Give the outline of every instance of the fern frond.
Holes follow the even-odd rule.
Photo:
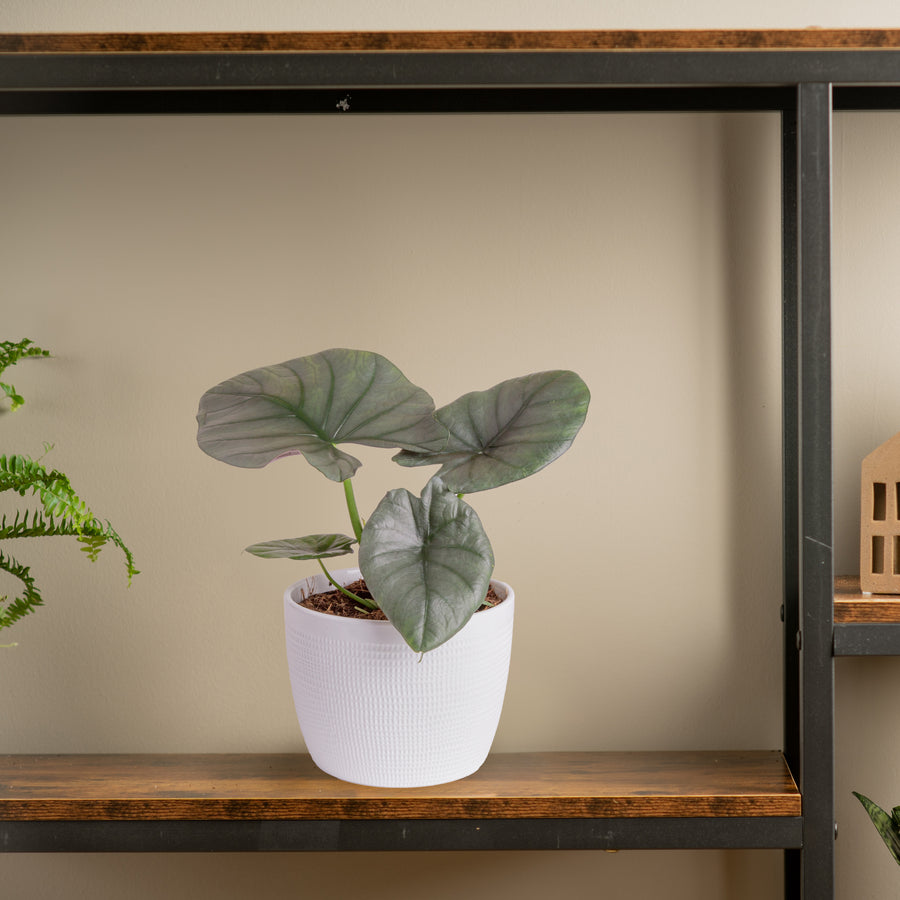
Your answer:
[[[135,566],[133,554],[107,520],[104,524],[98,519],[94,519],[89,525],[83,527],[77,539],[83,545],[81,549],[86,553],[91,561],[96,561],[100,551],[108,542],[119,548],[125,558],[126,572],[129,586],[134,575],[141,574]]]
[[[14,454],[8,456],[0,454],[0,492],[12,490],[24,497],[29,492],[39,497],[47,515],[68,518],[82,527],[94,519],[93,513],[74,491],[66,475],[56,470],[48,470],[38,461],[24,455]]]
[[[66,532],[61,532],[55,520],[51,517],[44,516],[41,512],[36,510],[31,512],[18,510],[11,520],[4,514],[0,519],[0,539],[51,536]]]
[[[128,584],[138,572],[133,555],[109,522],[99,520],[75,492],[65,474],[56,470],[48,470],[39,462],[25,455],[0,455],[0,491],[12,490],[24,497],[30,493],[39,497],[43,508],[31,511],[16,511],[11,519],[6,515],[0,516],[0,539],[63,536],[75,537],[90,560],[95,562],[104,545],[112,544],[120,549],[124,556]],[[0,552],[0,567],[21,580],[25,587],[22,595],[8,602],[6,598],[0,599],[0,629],[10,625],[43,603],[27,568]]]
[[[16,511],[11,520],[7,515],[0,516],[0,539],[16,539],[30,537],[68,536],[77,538],[90,561],[95,561],[104,546],[110,542],[122,551],[125,560],[128,584],[137,573],[132,554],[108,521],[100,521],[75,492],[65,474],[45,467],[42,462],[25,455],[0,455],[0,492],[13,491],[23,497],[30,495],[39,497],[42,509],[31,511]],[[43,602],[28,568],[0,550],[0,569],[19,579],[23,585],[22,594],[10,600],[7,596],[0,597],[0,629],[11,625]],[[0,373],[24,357],[48,357],[51,353],[34,345],[30,339],[18,341],[0,341]],[[6,394],[15,410],[25,401],[11,385],[0,382],[0,397]],[[45,444],[45,454],[53,446]]]
[[[135,567],[133,555],[109,522],[105,522],[93,517],[89,521],[83,522],[67,518],[57,519],[38,510],[30,512],[17,511],[11,521],[6,515],[0,517],[0,540],[33,537],[73,536],[83,545],[82,549],[91,561],[96,561],[101,550],[108,542],[118,547],[125,557],[126,569],[129,585],[133,576],[140,573]]]
[[[21,359],[27,357],[48,357],[51,353],[34,345],[30,339],[24,339],[18,342],[8,341],[0,341],[0,375],[8,367],[13,365]],[[13,385],[0,382],[0,387],[11,402],[11,409],[14,410],[23,405],[25,401],[16,391]]]
[[[23,585],[23,591],[21,595],[9,600],[8,596],[0,596],[0,629],[11,625],[26,615],[34,611],[36,607],[42,605],[43,601],[32,577],[29,568],[20,564],[12,557],[0,551],[0,569],[19,579]]]

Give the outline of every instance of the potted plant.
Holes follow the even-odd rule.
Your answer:
[[[65,536],[75,537],[90,560],[94,561],[107,542],[117,546],[124,554],[128,583],[137,572],[132,554],[108,521],[99,520],[74,491],[66,475],[57,470],[47,470],[40,460],[21,454],[0,455],[0,492],[13,491],[23,497],[33,495],[40,499],[40,509],[16,511],[11,518],[5,514],[0,519],[0,541],[32,537]],[[0,550],[0,569],[22,582],[22,593],[17,597],[0,596],[0,628],[8,627],[44,603],[30,569],[4,550]],[[0,341],[0,373],[23,358],[50,356],[49,352],[34,345],[29,338],[16,342]],[[11,384],[0,382],[0,388],[11,403],[11,411],[20,408],[25,401]],[[53,445],[45,444],[45,454]]]
[[[352,534],[321,533],[263,542],[246,549],[259,557],[318,561],[323,573],[292,585],[285,593],[286,636],[295,704],[308,749],[319,767],[345,780],[382,786],[413,786],[454,780],[475,771],[485,759],[498,724],[508,671],[514,597],[508,585],[491,579],[495,559],[480,519],[462,496],[506,484],[537,472],[568,449],[585,419],[590,393],[580,377],[569,371],[541,372],[505,381],[486,391],[469,393],[439,410],[425,391],[413,384],[385,357],[368,351],[333,349],[240,374],[208,390],[199,401],[198,444],[208,455],[235,466],[255,468],[298,453],[327,478],[342,485]],[[358,511],[352,482],[361,462],[337,446],[349,443],[400,450],[392,459],[404,466],[440,465],[418,497],[403,489],[390,490],[364,522]],[[351,618],[310,611],[311,597],[331,588],[348,600]],[[323,561],[358,549],[358,568],[329,573]],[[492,606],[479,613],[492,586]]]

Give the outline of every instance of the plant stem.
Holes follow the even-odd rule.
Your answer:
[[[359,515],[357,507],[351,479],[349,478],[342,482],[344,489],[345,497],[349,514],[355,537],[357,542],[361,539],[363,527]]]
[[[374,610],[379,609],[378,605],[373,601],[360,597],[337,583],[328,571],[320,558],[318,562],[323,572],[330,583],[343,594],[352,600],[361,604],[366,608],[370,610]]]

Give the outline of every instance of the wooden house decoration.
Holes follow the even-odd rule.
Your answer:
[[[900,594],[900,432],[867,455],[861,465],[860,583],[861,590],[870,593]]]

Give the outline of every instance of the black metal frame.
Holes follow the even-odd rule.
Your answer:
[[[569,88],[584,86],[779,86],[818,82],[857,85],[900,84],[900,52],[894,49],[840,50],[509,50],[474,50],[290,52],[180,52],[26,53],[0,54],[0,83],[6,89],[43,90],[91,90],[103,87],[124,90],[200,88],[209,90],[278,88],[423,87],[438,89],[539,86]]]
[[[834,656],[885,656],[900,655],[900,624],[892,623],[881,624],[841,623],[835,625],[834,636]]]
[[[802,847],[802,819],[793,817],[749,818],[680,818],[395,820],[215,821],[135,821],[17,822],[3,832],[3,850],[9,852],[139,852],[330,851],[464,850],[548,850],[703,849],[781,849]]]
[[[657,820],[515,820],[418,822],[114,823],[8,823],[3,849],[225,849],[329,849],[470,848],[774,847],[786,850],[785,896],[825,900],[833,895],[834,847],[833,746],[833,653],[898,652],[898,628],[859,632],[833,625],[830,306],[830,165],[832,109],[900,109],[900,50],[530,51],[415,51],[411,52],[0,54],[0,114],[315,113],[342,115],[364,113],[683,111],[775,110],[782,114],[783,208],[785,756],[803,791],[803,818]]]

